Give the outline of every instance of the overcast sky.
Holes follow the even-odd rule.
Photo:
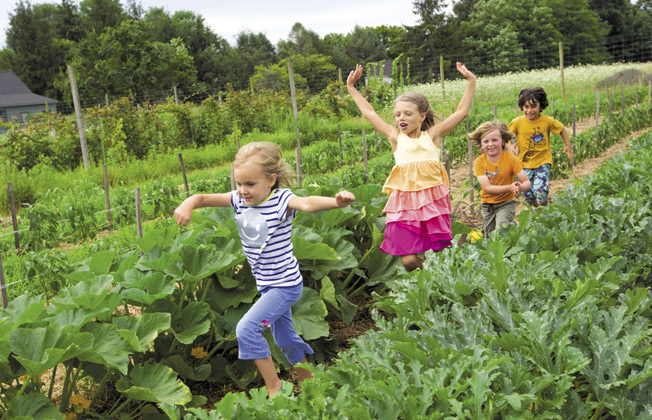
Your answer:
[[[400,25],[414,26],[418,17],[413,12],[413,0],[328,0],[322,1],[306,0],[302,1],[286,0],[185,0],[141,0],[142,7],[146,10],[152,7],[162,7],[171,14],[178,10],[188,10],[203,16],[207,25],[217,34],[223,37],[233,45],[237,33],[243,30],[247,30],[257,33],[262,31],[274,45],[281,39],[286,39],[294,23],[300,22],[308,29],[317,33],[322,37],[329,33],[338,33],[345,34],[351,32],[356,24],[361,26]],[[9,22],[9,13],[13,13],[18,0],[0,0],[0,48],[6,48],[6,32]],[[27,0],[33,5],[46,3],[59,4],[60,1]],[[126,6],[126,1],[122,0],[122,5]]]

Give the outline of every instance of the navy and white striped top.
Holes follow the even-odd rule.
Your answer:
[[[269,287],[289,287],[302,283],[302,278],[297,260],[294,255],[291,237],[292,233],[292,221],[297,211],[288,211],[289,200],[295,195],[288,189],[275,189],[269,198],[258,205],[251,207],[246,204],[236,191],[232,191],[231,204],[236,213],[235,220],[243,247],[259,290]]]

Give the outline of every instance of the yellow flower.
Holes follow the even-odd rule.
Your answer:
[[[90,400],[88,400],[78,395],[75,395],[71,396],[70,401],[72,404],[77,406],[83,409],[88,409],[90,406]]]
[[[483,237],[483,236],[482,232],[478,229],[474,229],[470,232],[469,236],[469,239],[471,243]]]
[[[191,355],[196,358],[199,359],[201,359],[207,356],[208,353],[204,350],[203,346],[199,346],[194,348],[191,350]]]
[[[73,412],[68,412],[70,413],[66,413],[66,420],[76,420],[78,415]]]

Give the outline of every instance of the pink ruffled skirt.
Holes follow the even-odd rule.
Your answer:
[[[451,245],[451,229],[450,214],[452,210],[448,187],[442,185],[418,191],[407,191],[393,190],[383,211],[387,214],[385,234],[385,239],[380,248],[384,252],[393,255],[405,255],[422,253],[428,250],[439,251]]]

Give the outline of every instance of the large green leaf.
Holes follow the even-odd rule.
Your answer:
[[[110,272],[111,266],[115,257],[115,253],[112,251],[99,251],[94,254],[93,255],[88,265],[90,271],[96,275],[107,274]]]
[[[112,293],[111,289],[113,280],[112,276],[108,275],[101,275],[89,280],[79,282],[70,288],[63,291],[61,296],[53,299],[53,303],[58,310],[64,309],[73,309],[78,307],[97,310],[102,309],[114,309],[122,300],[119,295]]]
[[[23,419],[44,420],[48,419],[61,420],[65,420],[65,414],[60,412],[58,408],[53,404],[51,400],[44,395],[37,393],[22,395],[12,399],[9,403],[7,412],[5,414],[8,419],[15,419],[19,418]]]
[[[367,286],[374,286],[378,284],[384,284],[391,285],[394,281],[399,280],[402,266],[399,262],[398,257],[383,252],[377,248],[371,250],[363,262],[362,260],[359,268],[360,268],[366,271],[367,280],[366,282]]]
[[[145,253],[148,252],[157,246],[161,249],[166,249],[171,245],[178,232],[178,227],[174,225],[169,225],[165,226],[160,226],[155,229],[148,230],[143,236],[142,238],[137,238],[136,243],[139,249]]]
[[[177,378],[177,374],[169,367],[156,363],[152,363],[134,367],[128,375],[119,379],[116,383],[116,389],[120,392],[125,394],[131,399],[137,401],[145,401],[178,405],[184,405],[193,399],[191,393],[187,386]]]
[[[171,320],[171,315],[168,313],[162,313],[144,313],[140,316],[136,317],[132,316],[123,316],[114,318],[113,323],[117,326],[122,337],[126,339],[130,344],[134,352],[145,352],[149,349],[149,344],[157,337],[159,333],[170,328]],[[132,333],[135,337],[136,341],[131,338]]]
[[[328,245],[323,243],[313,243],[297,235],[293,235],[292,240],[295,257],[299,260],[337,260],[341,259],[335,250]]]
[[[128,369],[130,350],[130,345],[121,336],[116,325],[104,323],[97,323],[93,322],[83,326],[81,332],[88,332],[93,335],[93,339],[91,348],[78,357],[78,359],[108,366],[116,369],[126,375]]]
[[[179,315],[173,315],[172,322],[172,327],[174,334],[178,341],[184,344],[190,344],[199,336],[206,333],[210,329],[211,308],[206,302],[190,302],[182,311]]]
[[[194,366],[184,359],[181,355],[176,354],[169,357],[162,359],[160,363],[173,369],[181,378],[194,380],[195,381],[205,381],[211,373],[212,368],[210,364],[203,364],[198,366]]]
[[[216,250],[214,246],[204,247],[184,246],[180,252],[181,262],[170,266],[164,272],[180,280],[199,281],[215,273],[217,273],[231,267],[239,262],[235,255]]]
[[[142,255],[135,265],[136,268],[146,271],[147,270],[164,271],[178,260],[178,255],[181,250],[179,249],[169,252],[162,252],[158,246],[154,246],[152,249]]]
[[[45,317],[46,313],[44,310],[46,302],[45,298],[41,295],[33,297],[25,294],[10,301],[6,309],[0,313],[0,343],[6,340],[14,329],[24,324],[35,322]]]
[[[11,334],[9,341],[14,357],[26,370],[31,376],[35,377],[58,364],[78,356],[90,348],[93,338],[90,333],[70,334],[63,331],[58,326],[50,326],[38,328],[18,328]]]
[[[306,340],[311,340],[328,336],[329,331],[328,324],[326,321],[327,309],[325,304],[316,291],[310,288],[304,287],[302,296],[298,302],[293,306],[292,310],[293,324],[297,332]]]
[[[123,280],[120,284],[126,288],[120,292],[122,296],[129,301],[149,305],[155,301],[166,297],[174,293],[176,288],[174,279],[167,277],[161,272],[144,272],[134,269],[125,271]]]

